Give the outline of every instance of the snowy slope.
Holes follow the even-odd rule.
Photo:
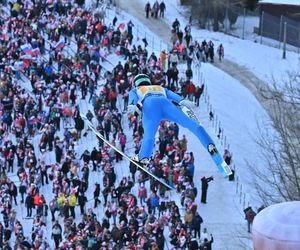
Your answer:
[[[205,206],[200,205],[200,213],[208,220],[207,223],[219,236],[231,231],[240,232],[240,225],[243,224],[243,206],[247,206],[248,202],[256,208],[260,205],[253,188],[251,184],[251,174],[248,169],[246,164],[246,160],[253,163],[259,163],[263,169],[263,163],[259,156],[259,150],[255,142],[257,127],[256,122],[269,121],[269,117],[257,100],[241,83],[209,64],[202,64],[201,71],[203,74],[210,98],[210,103],[217,114],[227,137],[230,148],[234,155],[234,161],[240,180],[239,185],[243,184],[243,190],[242,197],[235,193],[236,189],[230,186],[219,177],[217,172],[210,160],[201,147],[200,143],[186,130],[182,130],[182,133],[187,134],[189,139],[190,151],[196,152],[197,176],[214,174],[216,181],[210,185],[209,192],[209,204]],[[208,40],[212,39],[217,47],[222,42],[225,48],[225,57],[243,66],[252,72],[264,81],[269,82],[274,78],[280,81],[286,77],[286,72],[299,70],[300,62],[298,53],[288,52],[287,60],[282,60],[282,51],[256,43],[239,39],[219,33],[213,33],[208,31],[192,28],[192,36],[200,42],[204,39]],[[183,29],[186,22],[186,18],[178,14],[183,12],[179,10],[178,1],[166,0],[167,8],[166,19],[169,24],[174,21],[175,16],[179,19]],[[209,131],[211,135],[215,135],[215,130],[208,121],[207,113],[207,104],[202,102],[202,106],[196,111],[205,126]],[[149,29],[133,17],[129,17],[139,29],[146,30],[148,41],[152,41],[152,35],[156,43],[153,48],[158,48],[157,43],[156,36],[149,33]],[[219,226],[223,223],[228,223],[230,231]],[[221,247],[221,243],[216,239],[216,248]],[[131,6],[137,2],[133,0],[127,4]],[[143,6],[146,0],[140,0],[141,5],[143,10]],[[225,212],[219,209],[221,207],[229,210]],[[123,12],[122,17],[128,17],[128,14]],[[245,194],[245,204],[241,204],[244,198]],[[225,247],[232,247],[229,243]],[[236,222],[239,226],[233,225]],[[231,204],[226,204],[227,200]],[[239,218],[236,217],[238,212]]]
[[[221,152],[224,148],[216,137],[215,128],[208,118],[208,105],[212,105],[224,130],[233,155],[237,173],[241,178],[240,182],[247,194],[246,200],[251,202],[255,207],[260,205],[256,198],[249,182],[250,174],[245,163],[246,159],[253,161],[260,162],[255,142],[256,128],[256,120],[269,120],[268,116],[261,106],[252,94],[236,80],[209,64],[202,64],[201,69],[207,88],[207,98],[209,95],[209,104],[202,98],[200,107],[195,110],[204,126],[218,144]],[[250,238],[246,231],[246,225],[242,212],[243,206],[239,196],[236,192],[236,183],[229,182],[221,177],[206,151],[202,147],[196,138],[188,131],[180,128],[180,135],[185,134],[188,139],[188,151],[193,151],[196,158],[196,171],[195,178],[197,186],[200,190],[200,176],[214,175],[214,181],[210,183],[208,194],[208,204],[201,205],[198,197],[199,212],[204,219],[203,227],[208,227],[208,231],[214,235],[215,241],[213,245],[213,249],[251,249],[249,241],[245,243],[240,238]],[[222,34],[193,30],[193,37],[199,39],[213,39],[216,46],[221,41],[225,46],[225,56],[238,63],[245,66],[263,79],[268,80],[274,75],[280,78],[286,70],[299,68],[298,54],[288,53],[288,59],[284,61],[280,59],[282,55],[280,51],[272,48],[226,36]],[[149,38],[149,44],[154,43],[157,52],[162,48],[168,48],[165,43],[160,42],[161,39],[140,23],[133,17],[128,16],[143,31],[155,38]],[[94,135],[90,134],[77,145],[77,150],[80,155],[87,147],[90,151],[97,141]],[[178,16],[176,8],[176,1],[167,0],[167,18],[170,23],[176,15]],[[124,161],[116,166],[117,172],[117,182],[128,173],[128,163]],[[91,183],[101,180],[101,173],[91,173]],[[48,202],[53,193],[46,187],[42,189]],[[89,107],[85,101],[80,101],[80,107],[84,114]],[[26,233],[31,231],[31,223],[24,222],[23,225]],[[108,59],[114,64],[121,59],[115,55]],[[25,212],[24,206],[18,206],[17,210],[18,214]],[[52,153],[47,159],[47,163],[53,162],[54,155]],[[92,184],[88,191],[88,199],[92,198]],[[97,215],[102,217],[104,212],[99,209]],[[130,20],[119,17],[119,22]],[[48,224],[51,228],[50,216],[48,216]],[[186,66],[180,66],[180,71],[184,70]],[[172,193],[172,197],[176,197],[179,202],[179,197]],[[124,126],[126,127],[126,118],[124,118]],[[181,16],[182,25],[185,19]],[[38,138],[34,142],[37,146]],[[130,141],[131,137],[129,132],[128,136]],[[92,206],[91,200],[88,207]],[[76,212],[79,213],[79,207]]]

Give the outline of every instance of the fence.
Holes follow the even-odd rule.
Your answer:
[[[296,21],[286,17],[282,15],[279,17],[273,16],[265,12],[261,12],[260,23],[260,28],[259,33],[261,36],[261,44],[265,37],[273,39],[278,41],[277,46],[275,42],[275,47],[281,48],[281,46],[285,39],[286,39],[286,43],[292,45],[297,48],[298,53],[299,53],[300,47],[300,22],[296,22]]]
[[[230,144],[229,139],[226,134],[226,132],[218,115],[211,102],[211,99],[208,91],[208,87],[205,83],[205,80],[202,73],[200,69],[198,68],[199,69],[195,69],[195,75],[197,75],[197,80],[199,85],[204,84],[203,100],[207,107],[207,111],[209,115],[209,119],[213,130],[216,135],[223,150],[228,149],[226,150],[230,150]],[[234,170],[235,180],[236,186],[235,191],[237,199],[237,200],[241,206],[242,205],[243,210],[250,205],[249,197],[248,197],[239,177],[239,173],[233,161],[231,165],[231,169]],[[233,152],[231,152],[231,155],[233,155]]]
[[[223,150],[227,149],[230,150],[230,144],[229,139],[218,115],[211,102],[210,95],[209,97],[208,87],[205,83],[205,79],[201,70],[201,65],[194,65],[194,78],[195,82],[197,82],[199,86],[204,84],[204,90],[203,97],[204,101],[207,106],[207,111],[209,115],[210,122],[214,132],[217,136]],[[166,44],[160,39],[156,39],[153,34],[149,34],[145,31],[142,32],[141,28],[137,23],[133,28],[133,33],[137,38],[142,36],[146,37],[151,38],[149,42],[149,47],[153,50],[160,51],[165,48],[169,49],[170,45]],[[249,199],[246,193],[240,178],[237,170],[235,164],[231,166],[235,173],[236,192],[237,200],[244,210],[250,204]],[[106,16],[112,19],[112,15],[118,16],[122,21],[128,21],[129,17],[119,9],[115,6],[110,8],[106,8]]]
[[[265,12],[260,12],[259,9],[253,11],[225,2],[219,2],[220,5],[218,11],[218,30],[227,34],[243,39],[252,40],[256,42],[281,49],[284,39],[284,23],[287,22],[286,41],[289,46],[286,49],[300,53],[300,23],[283,15],[279,17],[271,15]],[[208,19],[199,18],[199,8],[195,10],[191,11],[192,24],[211,30],[215,29],[214,15],[213,11],[208,11]],[[194,6],[191,7],[195,9]]]

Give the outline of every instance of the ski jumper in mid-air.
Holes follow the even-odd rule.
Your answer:
[[[134,78],[133,87],[129,93],[129,109],[134,111],[137,108],[142,111],[142,121],[144,132],[140,150],[136,160],[146,165],[152,155],[155,139],[155,135],[162,120],[167,120],[175,122],[188,129],[197,136],[204,148],[206,148],[213,158],[217,165],[222,164],[223,160],[217,150],[212,139],[201,125],[184,113],[180,107],[186,107],[190,110],[195,104],[185,99],[179,95],[163,87],[156,85],[152,85],[149,76],[145,74],[139,74]],[[218,154],[218,162],[215,161],[213,154]],[[177,103],[180,106],[178,107],[171,102]]]

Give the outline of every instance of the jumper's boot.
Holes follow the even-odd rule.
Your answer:
[[[213,144],[209,144],[208,147],[208,151],[210,154],[212,156],[217,153],[218,153],[218,151],[215,145]]]
[[[146,172],[150,170],[147,169],[148,162],[149,164],[149,160],[148,158],[144,158],[141,160],[140,161],[138,155],[136,155],[132,157],[132,160],[138,164],[143,173],[143,182],[149,179],[149,174]]]
[[[147,159],[146,157],[141,160],[140,161],[138,155],[136,155],[132,157],[133,162],[134,161],[143,167],[148,165],[149,161],[148,157]]]
[[[215,145],[213,144],[209,144],[208,147],[208,151],[210,154],[213,160],[224,177],[227,177],[232,174],[231,168],[227,165],[223,158],[219,153]]]

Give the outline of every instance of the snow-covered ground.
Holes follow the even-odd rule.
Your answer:
[[[234,155],[234,162],[239,180],[239,188],[235,189],[237,183],[229,185],[221,178],[196,139],[188,131],[182,130],[182,132],[188,135],[191,151],[196,152],[197,157],[196,161],[197,169],[196,176],[215,174],[216,181],[209,186],[209,203],[205,206],[200,204],[200,212],[206,219],[205,224],[209,225],[216,237],[215,247],[219,249],[232,248],[227,232],[234,232],[240,236],[240,227],[244,221],[243,208],[249,204],[256,208],[260,205],[253,186],[250,172],[245,161],[258,165],[263,169],[264,165],[255,141],[257,134],[257,122],[261,123],[270,121],[268,114],[249,90],[243,87],[243,83],[236,80],[225,73],[217,69],[212,64],[202,64],[201,71],[206,84],[210,102],[217,115],[226,136],[230,149]],[[278,49],[259,44],[252,41],[243,40],[220,33],[216,33],[192,27],[192,36],[200,42],[204,39],[213,41],[216,48],[221,42],[225,48],[225,58],[239,65],[246,70],[251,72],[265,83],[271,83],[274,79],[280,83],[287,78],[287,72],[300,72],[300,61],[299,54],[289,51],[287,53],[287,59],[282,59],[282,51]],[[122,12],[120,22],[131,19],[135,24],[136,32],[143,29],[149,42],[149,46],[155,50],[164,46],[170,35],[164,28],[166,23],[170,27],[176,16],[181,23],[182,29],[187,23],[187,18],[180,15],[181,11],[178,0],[166,0],[167,10],[165,16],[165,23],[153,19],[147,20],[144,13],[144,5],[147,0],[132,0],[125,3],[130,14],[135,13],[133,17],[129,17],[128,13]],[[211,135],[216,135],[215,130],[208,121],[207,103],[203,103],[196,112]],[[160,35],[158,40],[156,34],[149,33],[149,29],[153,31],[159,29]],[[193,80],[199,84],[199,79],[196,75]],[[227,229],[219,225],[228,223]],[[153,25],[144,25],[151,21]],[[242,186],[242,197],[240,196],[241,184]],[[229,223],[238,223],[238,227]],[[245,204],[242,204],[245,194]],[[242,249],[240,244],[236,249]],[[230,204],[223,204],[226,200]],[[226,235],[224,242],[222,236]],[[125,5],[119,2],[123,8]],[[151,47],[153,39],[155,41]],[[153,4],[154,0],[149,2]]]
[[[255,140],[257,128],[255,122],[269,120],[268,115],[251,92],[238,81],[209,63],[201,65],[201,72],[207,88],[206,98],[202,98],[200,106],[196,112],[204,126],[216,142],[221,152],[225,148],[216,137],[215,124],[208,120],[208,109],[211,105],[218,117],[227,139],[226,146],[229,144],[232,152],[237,175],[239,176],[239,182],[231,182],[221,177],[206,151],[202,147],[196,138],[188,131],[180,128],[180,135],[185,134],[188,139],[188,151],[194,151],[196,168],[195,179],[199,191],[201,190],[200,183],[200,177],[214,175],[214,181],[210,183],[208,191],[208,204],[204,205],[200,203],[199,196],[197,198],[200,213],[204,220],[203,226],[208,228],[208,231],[214,235],[213,249],[251,249],[250,235],[246,231],[246,224],[242,210],[249,202],[255,208],[261,204],[255,196],[255,191],[251,183],[251,175],[244,160],[255,163],[259,162],[263,169],[263,163],[260,158]],[[204,39],[211,39],[217,47],[222,42],[225,48],[225,57],[243,66],[268,83],[273,77],[279,80],[285,77],[285,72],[289,70],[299,70],[300,66],[299,56],[292,52],[288,52],[286,61],[281,59],[282,51],[248,41],[241,40],[221,33],[214,33],[193,28],[192,33],[193,37],[201,42]],[[154,50],[158,53],[161,48],[168,48],[164,38],[170,35],[164,30],[173,22],[175,17],[179,19],[183,27],[187,20],[178,14],[178,0],[167,0],[166,24],[157,23],[156,27],[146,26],[136,18],[122,11],[123,16],[118,16],[119,22],[132,20],[139,31],[141,39],[147,33],[149,46],[153,43]],[[76,151],[80,155],[87,147],[90,151],[97,141],[94,135],[90,134],[78,143]],[[128,173],[128,162],[124,161],[116,166],[118,178],[117,182]],[[131,0],[126,2],[130,8],[141,8],[140,14],[144,12],[144,0]],[[46,187],[41,189],[45,196],[48,203],[52,194],[50,189]],[[95,182],[101,178],[101,173],[91,173],[91,183]],[[79,102],[81,110],[85,113],[89,107],[84,100]],[[23,225],[27,236],[31,229],[31,224],[24,220]],[[121,59],[114,55],[108,58],[114,64]],[[17,214],[25,214],[25,209],[22,205],[17,208]],[[48,216],[48,225],[46,234],[49,235],[51,227],[50,216]],[[92,185],[87,192],[88,199],[92,199]],[[51,154],[46,159],[47,163],[52,162],[55,155]],[[161,30],[158,35],[152,33],[153,28]],[[97,215],[103,218],[103,210],[99,209]],[[179,194],[171,193],[179,202]],[[243,193],[240,197],[240,185],[243,185]],[[193,79],[198,85],[198,74]],[[125,128],[128,125],[124,116],[123,120]],[[113,11],[107,11],[110,17],[114,15]],[[185,66],[181,65],[179,70],[184,71]],[[92,208],[92,200],[87,205]],[[76,207],[77,215],[80,209]],[[34,142],[37,146],[38,138]],[[132,135],[128,134],[130,141]],[[243,203],[245,193],[245,205]]]
[[[200,42],[204,39],[213,41],[216,48],[221,42],[225,49],[225,57],[245,67],[251,71],[256,75],[267,82],[269,82],[273,77],[280,80],[285,77],[286,71],[295,71],[300,69],[300,57],[298,53],[288,51],[286,60],[282,60],[282,50],[275,48],[259,44],[249,40],[244,40],[219,32],[213,32],[206,30],[200,29],[194,26],[192,28],[192,34],[193,38]],[[182,30],[188,22],[188,16],[182,16],[186,11],[184,7],[180,6],[180,0],[165,0],[166,6],[165,20],[169,27],[176,18],[180,21]],[[144,5],[148,0],[132,0],[127,3],[131,8],[142,8],[144,16]],[[247,27],[252,27],[256,25],[255,21],[248,22]],[[156,1],[150,1],[151,6]],[[136,2],[141,5],[136,6]],[[158,21],[152,19],[154,23]],[[247,30],[248,33],[252,28]]]

